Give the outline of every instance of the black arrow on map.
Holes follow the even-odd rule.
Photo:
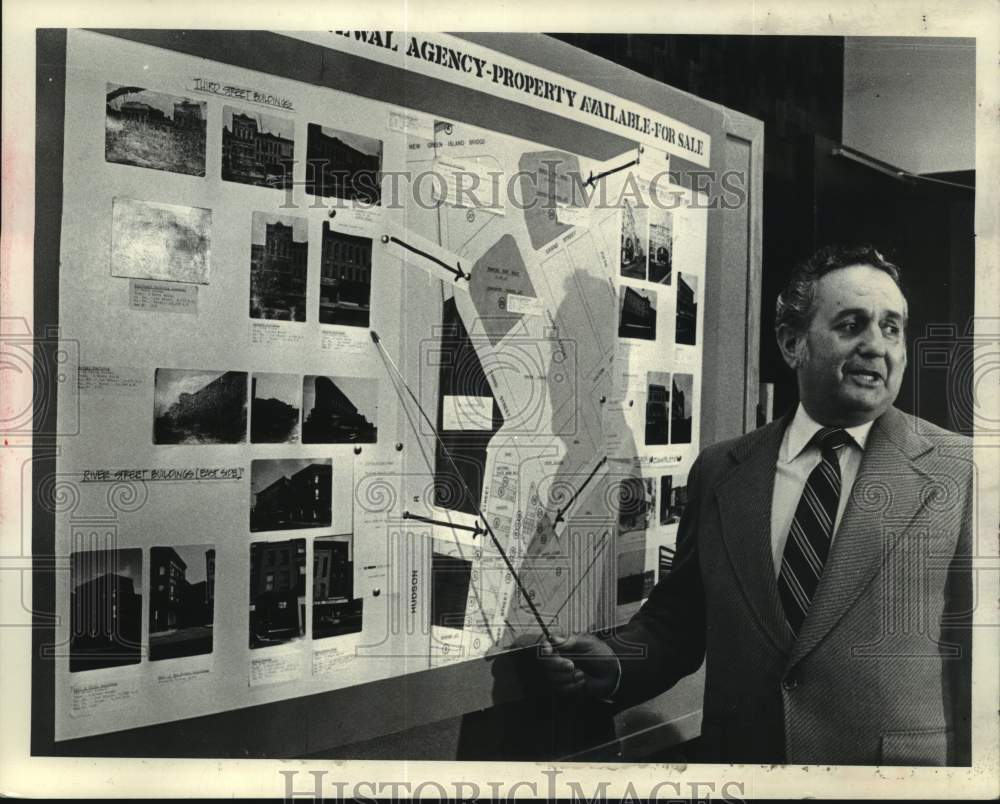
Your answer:
[[[597,464],[577,491],[573,495],[563,508],[558,512],[554,521],[554,525],[564,521],[564,515],[573,503],[589,483],[600,468],[605,464],[607,457],[605,456]]]
[[[585,184],[588,186],[594,186],[598,180],[631,167],[639,164],[639,158],[636,159],[628,163],[595,175],[591,172]]]
[[[464,272],[458,262],[457,267],[453,267],[441,260],[393,236],[389,236],[388,241],[396,244],[440,266],[455,276],[455,281],[462,279],[471,280],[471,275]]]
[[[477,520],[473,527],[453,523],[436,520],[413,514],[408,511],[404,511],[402,515],[402,519],[412,519],[430,524],[437,525],[463,531],[471,532],[474,538],[485,532],[479,525]]]

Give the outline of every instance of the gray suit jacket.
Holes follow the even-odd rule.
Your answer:
[[[627,706],[658,694],[706,662],[702,741],[704,761],[825,764],[969,764],[970,641],[967,623],[971,618],[972,476],[971,441],[891,408],[873,425],[853,490],[805,621],[797,638],[786,624],[771,560],[770,513],[776,461],[788,418],[702,452],[688,476],[689,501],[680,525],[674,570],[659,582],[640,611],[609,638],[622,662],[622,678],[616,701]]]

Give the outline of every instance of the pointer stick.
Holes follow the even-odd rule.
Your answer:
[[[371,330],[370,335],[377,348],[395,373],[430,429],[459,480],[465,493],[483,524],[516,584],[547,641],[555,651],[557,647],[553,638],[501,544],[466,483],[446,446],[418,400],[388,352],[382,345],[380,338],[375,331]]]
[[[497,638],[493,633],[489,618],[485,613],[480,592],[477,586],[473,585],[472,588],[475,595],[477,605],[483,614],[483,626],[486,630],[491,643],[497,643]],[[418,439],[417,444],[427,466],[433,471],[433,464],[429,458],[423,442]],[[403,404],[402,409],[412,429],[417,433],[417,426],[413,418],[411,410]],[[393,374],[389,371],[389,378],[397,395],[402,399],[402,392],[399,387],[399,382]],[[446,510],[445,512],[449,521],[447,525],[453,528],[455,527],[451,520],[450,512]],[[404,511],[403,518],[407,518],[408,511]],[[510,626],[505,617],[504,622],[509,628]],[[387,362],[383,357],[383,363]]]

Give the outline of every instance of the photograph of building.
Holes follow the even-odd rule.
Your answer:
[[[656,292],[644,290],[623,285],[621,289],[618,336],[622,338],[630,338],[646,340],[655,340],[657,311],[656,302]]]
[[[205,115],[206,103],[132,86],[123,86],[108,83],[106,95],[105,133],[105,161],[205,177],[206,128]]]
[[[308,238],[308,224],[304,218],[256,212],[252,214],[251,246],[250,317],[274,320],[305,321]]]
[[[653,209],[650,213],[651,217],[649,227],[649,281],[667,285],[671,284],[673,242],[672,227],[673,223],[672,214],[669,210]]]
[[[673,476],[668,474],[661,477],[660,492],[659,521],[661,525],[666,525],[678,523],[684,511],[687,500],[686,475]]]
[[[215,564],[215,548],[209,544],[196,546],[152,547],[150,553],[149,600],[149,660],[158,660],[205,654],[212,652],[213,642]]]
[[[696,345],[697,319],[698,276],[679,271],[677,286],[676,324],[676,340],[677,344]]]
[[[301,382],[298,375],[274,373],[253,373],[251,381],[251,398],[250,437],[251,443],[298,443],[300,439]]]
[[[379,204],[381,199],[381,167],[383,148],[383,141],[315,124],[308,124],[306,177],[306,192],[312,195],[361,201],[371,204]]]
[[[659,524],[664,525],[671,524],[670,508],[669,503],[673,479],[671,475],[667,474],[661,476],[660,481],[659,504]]]
[[[377,436],[378,381],[374,379],[305,375],[303,382],[303,404],[304,418],[302,428],[302,443],[376,443]]]
[[[621,248],[620,271],[622,276],[642,280],[646,280],[646,237],[647,211],[644,206],[633,204],[626,199],[623,204],[622,217]]]
[[[622,479],[619,484],[618,515],[619,531],[623,533],[639,530],[645,531],[649,526],[655,507],[655,487],[653,478],[645,478],[635,476]]]
[[[662,372],[647,372],[647,390],[645,420],[645,437],[644,444],[649,445],[664,445],[669,443],[668,433],[670,406],[670,374]]]
[[[212,212],[207,209],[155,203],[116,196],[112,203],[111,272],[112,276],[201,284],[208,284],[209,280]]]
[[[142,550],[129,548],[74,552],[71,557],[70,576],[70,642],[69,670],[75,672],[140,663],[141,657],[141,600]]]
[[[291,188],[294,159],[294,125],[292,121],[254,111],[242,111],[234,107],[223,106],[222,157],[221,175],[224,180],[260,186],[284,189]]]
[[[352,534],[316,538],[313,542],[312,611],[312,638],[317,639],[359,633],[362,629],[363,598],[354,596],[354,572]]]
[[[616,602],[619,607],[638,603],[649,596],[655,581],[655,573],[653,569],[646,569],[646,533],[642,530],[626,534],[619,533],[617,560],[617,590]]]
[[[231,371],[227,372],[156,368],[154,383],[154,444],[233,444],[246,442],[247,408],[247,373]]]
[[[661,578],[669,573],[673,566],[675,555],[675,548],[668,545],[661,545],[658,549],[658,577]]]
[[[302,638],[306,631],[306,546],[304,538],[277,542],[255,542],[250,545],[249,621],[249,647],[253,649],[283,644]]]
[[[332,517],[332,464],[330,459],[263,459],[251,461],[251,494],[250,527],[251,532],[330,526]]]
[[[693,375],[674,373],[670,403],[671,409],[670,444],[684,444],[691,443],[692,435],[693,393]]]
[[[459,629],[464,629],[466,620],[466,611],[471,580],[472,561],[456,556],[434,551],[432,555],[431,571],[432,575],[431,592],[431,626]]]
[[[372,259],[372,239],[334,231],[324,220],[321,260],[319,323],[363,327],[369,327]]]

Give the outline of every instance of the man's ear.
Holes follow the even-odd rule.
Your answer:
[[[801,363],[803,355],[805,342],[805,333],[798,330],[788,324],[783,324],[778,327],[776,334],[779,348],[786,363],[793,371],[797,369]]]

